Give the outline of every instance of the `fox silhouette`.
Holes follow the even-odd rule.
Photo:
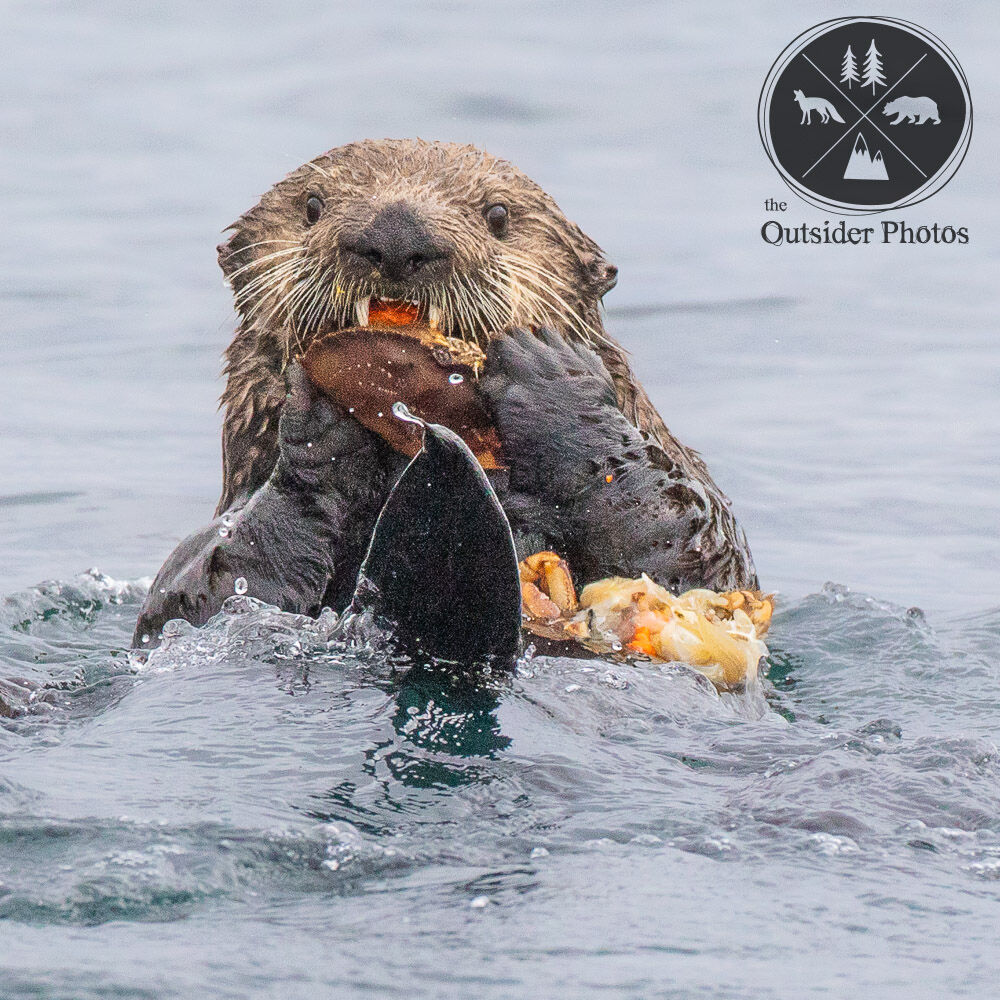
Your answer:
[[[831,102],[823,98],[811,97],[806,97],[801,90],[795,89],[794,98],[802,110],[802,118],[800,124],[811,124],[811,111],[816,111],[821,115],[821,124],[825,124],[832,118],[835,122],[844,123],[844,119],[839,114]]]

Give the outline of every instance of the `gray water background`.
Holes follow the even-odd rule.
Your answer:
[[[854,9],[840,3],[582,4],[105,4],[7,3],[0,80],[3,335],[7,381],[0,412],[1,673],[85,681],[70,706],[0,731],[0,965],[9,971],[0,996],[599,995],[620,996],[987,995],[996,982],[1000,828],[996,718],[1000,707],[998,338],[997,19],[989,3],[905,3],[889,11],[941,35],[965,66],[977,114],[971,149],[955,180],[938,196],[895,217],[969,227],[969,246],[768,247],[759,236],[768,196],[789,202],[788,224],[823,220],[782,185],[757,139],[756,98],[770,63],[799,30]],[[120,664],[143,585],[178,539],[208,517],[219,492],[219,357],[233,331],[230,299],[214,259],[220,231],[282,175],[323,149],[384,134],[471,141],[512,160],[546,188],[622,269],[606,317],[673,432],[702,452],[748,530],[763,583],[781,595],[769,699],[719,700],[676,672],[596,671],[559,663],[520,679],[489,719],[422,699],[388,690],[371,664],[303,660],[310,629],[250,612],[252,639],[231,618],[136,679]]]

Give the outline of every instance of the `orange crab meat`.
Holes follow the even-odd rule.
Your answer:
[[[369,326],[409,326],[417,323],[419,314],[419,307],[412,303],[395,300],[380,301],[373,297],[369,306]]]
[[[632,639],[628,644],[627,648],[634,651],[642,653],[651,657],[655,657],[659,654],[653,643],[649,627],[645,626],[641,626],[636,629]]]

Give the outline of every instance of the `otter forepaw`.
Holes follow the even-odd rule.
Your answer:
[[[372,434],[318,392],[299,363],[292,361],[286,372],[287,393],[279,424],[279,445],[282,465],[290,472],[311,473],[310,478],[335,472],[334,467],[339,459],[355,455],[372,447]]]
[[[531,494],[571,495],[581,484],[578,480],[585,459],[606,450],[603,440],[605,428],[622,419],[617,407],[612,382],[599,357],[586,346],[568,343],[559,333],[543,329],[537,333],[517,328],[491,342],[484,373],[477,384],[491,411],[510,465],[512,487]]]
[[[571,342],[562,334],[550,328],[543,328],[533,331],[523,328],[513,328],[491,342],[488,349],[484,375],[480,381],[481,390],[490,398],[502,395],[511,382],[528,392],[548,396],[556,387],[563,397],[569,391],[574,401],[614,405],[615,399],[613,384],[599,356],[584,344]]]
[[[543,328],[536,333],[522,328],[515,328],[490,343],[484,373],[478,383],[480,392],[492,407],[502,438],[510,431],[516,432],[538,424],[540,433],[559,436],[564,429],[570,431],[581,420],[593,420],[602,408],[616,405],[613,384],[599,357],[584,345],[570,343],[558,332]]]

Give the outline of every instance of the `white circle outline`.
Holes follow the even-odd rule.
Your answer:
[[[971,140],[973,113],[971,96],[964,72],[950,49],[933,34],[915,23],[900,19],[880,16],[858,16],[831,19],[807,29],[789,43],[774,62],[764,82],[758,105],[758,128],[767,156],[784,181],[799,197],[817,207],[846,215],[869,215],[904,208],[929,198],[949,182],[963,161]],[[936,173],[917,189],[893,203],[878,206],[864,205],[824,198],[804,186],[789,173],[780,162],[775,151],[768,126],[771,101],[777,80],[791,61],[811,42],[840,26],[860,22],[876,22],[899,28],[918,37],[936,51],[948,64],[957,78],[966,101],[967,113],[963,129],[949,157]]]

